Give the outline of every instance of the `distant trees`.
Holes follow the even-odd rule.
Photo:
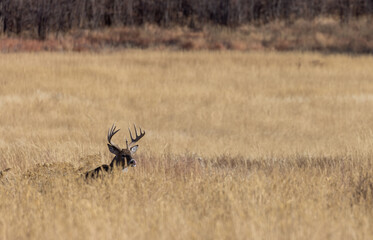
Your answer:
[[[332,15],[340,17],[341,21],[347,22],[350,18],[373,14],[373,0],[0,0],[0,31],[4,34],[21,34],[45,40],[48,32],[58,33],[67,31],[71,29],[96,29],[104,27],[117,26],[142,25],[146,23],[155,24],[166,27],[174,25],[187,25],[193,28],[200,27],[204,24],[215,24],[233,27],[248,23],[262,24],[275,20],[293,20],[299,18],[311,19],[320,16]]]

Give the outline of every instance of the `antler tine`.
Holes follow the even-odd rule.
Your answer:
[[[130,128],[128,128],[131,140],[132,142],[134,140],[132,136],[132,134]]]
[[[111,128],[112,129],[109,129],[107,138],[109,143],[112,145],[115,145],[111,142],[111,138],[121,129],[116,130],[116,127],[114,123]]]
[[[137,132],[136,125],[134,123],[134,127],[136,138],[137,136]]]
[[[136,126],[134,123],[135,137],[136,138],[133,138],[130,128],[128,128],[131,140],[131,143],[128,145],[132,145],[132,144],[137,142],[139,140],[145,135],[145,131],[142,131],[140,126],[139,130],[140,128],[140,132],[139,136],[136,128]]]

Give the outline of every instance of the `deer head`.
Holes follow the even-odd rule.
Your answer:
[[[134,126],[135,134],[135,138],[134,139],[130,129],[131,128],[128,128],[131,140],[130,144],[126,138],[126,149],[122,149],[117,145],[112,142],[111,139],[120,129],[116,130],[116,127],[113,123],[113,125],[110,130],[109,129],[107,140],[108,138],[108,145],[109,151],[115,155],[115,156],[110,165],[111,168],[115,167],[119,167],[123,169],[127,168],[129,166],[134,167],[136,166],[136,162],[133,156],[137,150],[139,145],[135,144],[145,135],[145,131],[143,131],[139,127],[140,132],[139,136],[135,124]]]

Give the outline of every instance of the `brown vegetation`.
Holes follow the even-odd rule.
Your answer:
[[[338,20],[331,18],[318,18],[311,21],[307,21],[300,19],[290,24],[284,21],[274,22],[259,26],[249,25],[244,25],[235,28],[212,26],[206,26],[199,30],[194,30],[187,27],[176,27],[164,28],[154,25],[147,25],[140,27],[126,27],[110,28],[99,30],[76,30],[58,36],[51,34],[43,41],[31,39],[14,37],[0,37],[0,52],[37,51],[102,51],[133,48],[150,49],[193,50],[236,50],[240,51],[259,50],[269,50],[288,51],[292,50],[305,51],[319,51],[329,53],[333,52],[344,53],[373,53],[373,26],[369,17],[351,21],[347,24],[341,24]]]
[[[130,51],[111,53],[29,53],[1,54],[0,61],[0,169],[12,168],[3,172],[0,181],[0,239],[267,239],[373,239],[373,209],[373,111],[373,58],[369,56],[344,56],[290,53],[202,52]],[[147,130],[136,157],[137,165],[125,174],[115,173],[102,179],[86,182],[80,174],[101,164],[109,163],[113,156],[108,152],[106,134],[114,120],[118,126],[128,126],[135,121]],[[121,130],[117,137],[124,141],[125,132]]]
[[[108,48],[165,48],[190,50],[191,49],[208,49],[219,50],[226,49],[247,50],[266,49],[289,50],[313,50],[329,52],[372,53],[372,23],[373,4],[371,0],[331,0],[327,1],[311,0],[218,0],[214,1],[206,0],[129,0],[125,1],[107,0],[84,1],[66,0],[0,0],[0,50],[4,52],[18,51],[63,50],[83,51],[88,50],[100,50]]]

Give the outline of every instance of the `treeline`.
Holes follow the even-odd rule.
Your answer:
[[[350,18],[369,15],[373,14],[373,0],[0,0],[0,31],[4,34],[24,34],[44,40],[49,32],[57,33],[75,29],[95,29],[113,26],[127,26],[131,25],[140,26],[147,23],[166,27],[174,25],[186,25],[192,28],[198,28],[206,24],[216,24],[234,27],[243,24],[252,23],[261,24],[276,20],[292,20],[300,18],[311,19],[320,16],[338,16],[342,22],[348,22]]]

